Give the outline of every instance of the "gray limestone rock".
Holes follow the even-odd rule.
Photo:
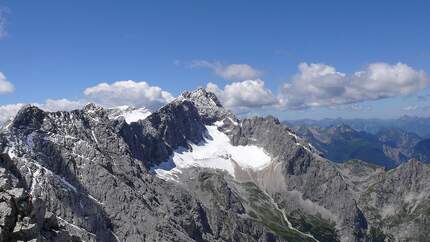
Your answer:
[[[68,112],[45,112],[33,106],[24,106],[12,121],[0,131],[0,241],[247,241],[369,241],[376,232],[395,238],[412,238],[417,241],[426,236],[426,223],[429,200],[429,168],[414,160],[389,172],[358,162],[340,166],[320,156],[317,150],[273,117],[240,120],[222,106],[213,93],[200,89],[193,92],[187,92],[142,120],[128,124],[122,119],[109,118],[110,112],[91,103],[82,109]],[[190,149],[189,143],[198,144],[203,140],[207,125],[215,125],[228,136],[233,145],[257,145],[270,155],[273,163],[260,171],[236,167],[234,178],[221,170],[198,168],[184,169],[176,182],[162,180],[150,171],[151,167],[169,159],[173,152],[181,147]]]

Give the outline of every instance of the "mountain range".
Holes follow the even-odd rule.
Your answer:
[[[306,119],[296,120],[289,120],[285,122],[291,126],[297,126],[301,125],[310,126],[316,126],[326,128],[331,126],[342,125],[346,125],[358,131],[364,131],[372,134],[376,134],[382,130],[387,129],[393,128],[402,130],[407,132],[414,133],[424,138],[430,138],[430,117],[423,117],[409,116],[405,115],[399,118],[391,119],[347,119],[339,118],[333,119],[327,118],[319,120]]]
[[[47,112],[33,106],[24,106],[11,121],[5,123],[0,132],[0,241],[266,241],[426,241],[429,237],[430,197],[430,166],[413,159],[409,160],[390,170],[358,160],[337,163],[323,157],[323,152],[273,116],[240,119],[223,107],[215,95],[202,89],[186,92],[151,114],[146,110],[135,111],[122,108],[112,110],[89,104],[82,109],[68,112]],[[348,127],[340,127],[347,133]]]
[[[398,128],[383,128],[374,134],[363,131],[356,130],[345,124],[341,124],[324,127],[313,125],[300,124],[292,127],[295,131],[322,152],[323,156],[333,161],[340,162],[344,162],[353,159],[359,159],[388,168],[392,168],[410,159],[417,159],[424,162],[430,162],[428,151],[430,148],[429,144],[429,139],[422,138],[414,133],[405,131]]]

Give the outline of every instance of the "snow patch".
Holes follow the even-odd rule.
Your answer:
[[[240,146],[233,146],[230,142],[229,137],[225,134],[217,129],[217,126],[206,126],[207,132],[205,140],[198,144],[189,143],[190,149],[183,148],[183,147],[177,149],[173,154],[169,160],[151,169],[154,172],[161,178],[167,180],[175,180],[181,172],[180,170],[184,168],[195,167],[204,167],[225,170],[234,177],[234,170],[236,165],[242,168],[246,169],[261,170],[268,166],[271,162],[270,156],[261,148],[254,145]]]
[[[34,194],[34,192],[36,188],[36,186],[39,186],[41,182],[41,179],[45,179],[43,177],[44,174],[60,181],[62,185],[64,185],[67,189],[72,191],[76,193],[77,192],[78,192],[77,188],[71,184],[64,178],[54,173],[50,170],[35,162],[29,161],[28,162],[36,166],[36,171],[33,173],[32,178],[32,182],[30,190],[30,194]],[[43,169],[44,173],[43,175],[42,171]]]
[[[222,127],[224,124],[224,120],[219,120],[213,123],[216,127]]]
[[[38,168],[34,173],[32,176],[32,181],[30,190],[30,194],[33,195],[34,195],[34,192],[36,188],[36,185],[39,184],[40,180],[39,182],[39,178],[41,175],[41,169]]]
[[[234,126],[238,126],[238,123],[235,121],[230,117],[227,118],[232,122]]]
[[[74,224],[67,221],[61,217],[57,216],[56,216],[59,221],[60,219],[60,223],[63,223],[64,225],[68,225],[75,229],[79,231],[81,231],[85,233],[87,233],[93,237],[95,238],[96,236],[95,234],[85,229]]]
[[[292,136],[297,140],[300,138],[295,134],[293,132],[287,131],[290,136]]]
[[[214,126],[218,127],[222,127],[224,124],[225,119],[226,121],[226,118],[222,120],[219,120],[213,123]],[[234,126],[238,126],[239,125],[238,122],[234,121],[231,117],[227,117],[228,121],[229,119],[230,121]]]
[[[140,109],[132,110],[132,111],[124,113],[124,117],[126,122],[129,124],[133,122],[137,122],[137,121],[145,119],[147,117],[152,113],[146,109],[142,108]]]
[[[100,205],[103,205],[103,203],[96,199],[96,198],[89,194],[87,194],[87,197],[95,202]]]
[[[294,133],[287,130],[288,134],[293,137],[294,137],[297,146],[300,146],[306,150],[311,153],[316,153],[312,150],[317,150],[311,145],[313,144],[307,143],[309,145],[307,146],[299,142],[302,139],[300,138]]]
[[[144,108],[134,108],[127,106],[121,106],[111,109],[113,110],[111,115],[110,116],[111,119],[117,119],[121,117],[123,117],[128,124],[131,124],[132,122],[136,122],[144,119],[150,115],[151,115],[151,113],[148,109]]]
[[[77,188],[75,187],[67,181],[62,177],[61,177],[57,175],[54,176],[58,177],[61,182],[76,193],[77,192]]]
[[[99,143],[93,130],[92,129],[91,133],[94,140],[97,144]]]
[[[15,144],[11,144],[13,145],[11,147],[7,147],[7,153],[11,159],[16,159],[18,157],[16,149]]]

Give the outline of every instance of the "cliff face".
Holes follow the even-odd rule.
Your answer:
[[[369,239],[371,226],[397,238],[403,238],[396,229],[412,226],[414,235],[424,236],[426,229],[421,220],[407,219],[399,215],[399,227],[385,223],[381,213],[398,216],[387,212],[386,206],[403,206],[405,201],[418,201],[407,205],[415,207],[412,213],[422,215],[428,200],[427,186],[428,168],[417,162],[400,167],[393,171],[373,174],[365,163],[342,167],[320,156],[317,150],[273,117],[240,120],[222,107],[214,94],[199,89],[193,92],[186,92],[172,102],[141,120],[128,123],[122,118],[113,118],[110,111],[90,104],[82,109],[69,112],[45,112],[35,107],[26,106],[0,132],[0,241],[26,240],[47,241],[365,241]],[[271,159],[261,167],[246,166],[243,161],[247,150]],[[227,149],[221,145],[213,146],[218,150],[204,150],[204,156],[196,152],[197,148],[207,148],[209,143],[222,144],[216,140],[225,137],[233,148]],[[214,169],[213,161],[224,162],[232,166],[234,170]],[[160,173],[173,172],[174,180],[166,180]],[[181,166],[181,159],[194,159],[190,166]],[[171,167],[164,166],[168,160]],[[217,133],[211,136],[209,130]]]
[[[429,225],[430,211],[430,205],[429,201],[430,195],[430,180],[429,176],[430,168],[428,165],[418,162],[415,160],[410,160],[397,168],[389,171],[380,173],[360,196],[359,203],[369,221],[376,227],[383,228],[384,231],[393,238],[400,241],[427,241],[430,235],[429,230],[423,229]]]

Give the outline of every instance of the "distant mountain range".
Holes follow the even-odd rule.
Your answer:
[[[312,119],[293,120],[285,121],[285,123],[294,126],[298,126],[302,125],[309,126],[316,126],[325,128],[329,127],[343,124],[347,125],[356,130],[360,131],[364,131],[372,134],[376,134],[380,131],[386,129],[394,128],[399,129],[416,134],[423,138],[430,138],[430,117],[423,117],[403,116],[396,119],[344,119],[342,118],[332,119],[310,120]]]
[[[306,139],[315,147],[322,152],[325,157],[336,162],[344,162],[353,159],[358,159],[389,168],[392,168],[410,159],[414,158],[426,162],[430,162],[429,149],[430,139],[424,139],[414,133],[397,128],[392,127],[388,128],[384,127],[373,133],[357,130],[344,123],[340,124],[335,124],[330,126],[318,125],[314,122],[307,121],[302,123],[293,125],[294,129],[298,134]]]

